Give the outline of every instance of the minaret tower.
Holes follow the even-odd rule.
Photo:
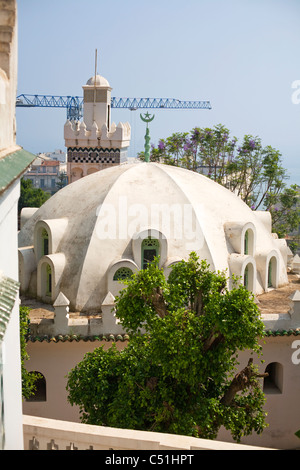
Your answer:
[[[129,122],[116,124],[111,122],[111,88],[107,80],[96,72],[95,66],[95,75],[89,79],[83,87],[83,94],[84,98],[83,109],[83,120],[80,122],[67,120],[64,129],[65,146],[67,147],[67,164],[68,182],[71,183],[76,180],[87,175],[111,166],[118,165],[127,160],[127,152],[130,144],[131,130]]]

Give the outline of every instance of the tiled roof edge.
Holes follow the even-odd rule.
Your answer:
[[[129,340],[129,334],[112,334],[87,336],[79,335],[67,335],[58,335],[54,336],[50,335],[28,335],[26,339],[27,342],[51,342],[55,343],[62,342],[82,341],[86,342],[103,341],[110,341],[114,342],[119,341],[123,342]],[[289,330],[278,330],[274,331],[270,330],[266,330],[264,333],[264,337],[291,336],[296,336],[300,335],[300,329],[291,329]]]
[[[288,330],[267,330],[264,332],[264,336],[266,337],[274,336],[272,337],[279,336],[296,336],[300,335],[300,329],[290,329]]]
[[[126,334],[116,334],[96,335],[90,336],[76,335],[58,335],[54,336],[48,335],[28,335],[26,339],[27,342],[43,342],[45,341],[49,343],[51,342],[55,343],[60,342],[68,342],[77,341],[75,342],[84,341],[86,342],[91,341],[91,342],[98,341],[110,341],[114,342],[119,341],[128,341],[130,337]]]
[[[33,154],[20,147],[12,152],[7,154],[0,159],[0,194],[4,192],[10,185],[24,174],[32,162],[37,156]]]

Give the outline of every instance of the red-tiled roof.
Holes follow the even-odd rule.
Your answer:
[[[43,161],[41,164],[41,165],[46,166],[58,166],[59,164],[59,162],[58,161],[54,161],[51,160],[47,161]]]

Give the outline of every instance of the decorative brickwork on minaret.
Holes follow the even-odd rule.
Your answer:
[[[68,178],[68,182],[71,183],[87,175],[111,166],[118,165],[127,160],[127,151],[130,143],[131,131],[129,122],[116,124],[111,122],[111,88],[107,80],[103,77],[99,75],[95,75],[83,86],[84,98],[84,108],[83,119],[81,122],[68,120],[64,127],[64,132],[65,144],[67,148],[68,163],[67,168]]]

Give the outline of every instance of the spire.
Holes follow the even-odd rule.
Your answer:
[[[96,79],[97,71],[97,49],[95,49],[95,77]]]
[[[155,115],[151,116],[148,112],[144,115],[144,118],[140,113],[141,120],[147,123],[146,129],[145,140],[145,162],[149,162],[150,160],[150,135],[148,125],[149,121],[150,122],[154,119]]]
[[[94,82],[94,86],[93,103],[93,122],[95,122],[95,115],[96,97],[96,86],[97,68],[97,49],[95,49],[95,65]]]

